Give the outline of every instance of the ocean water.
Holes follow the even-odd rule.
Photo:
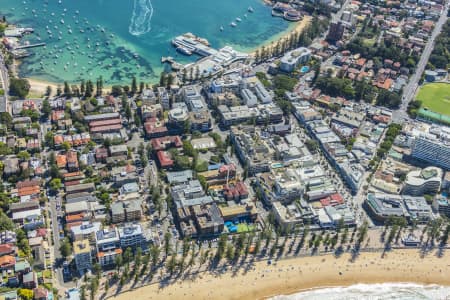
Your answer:
[[[274,39],[292,26],[281,18],[272,18],[270,7],[265,6],[261,0],[0,0],[0,13],[21,26],[35,28],[35,33],[26,37],[30,43],[45,42],[47,46],[28,50],[34,55],[22,60],[19,70],[20,75],[55,82],[78,82],[81,78],[94,80],[102,75],[105,84],[128,83],[133,75],[144,82],[153,82],[159,79],[159,74],[167,67],[160,63],[161,56],[174,56],[180,63],[191,61],[196,57],[185,57],[175,51],[169,41],[177,35],[189,32],[208,39],[212,46],[217,47],[231,45],[240,50],[250,50],[270,39]],[[255,10],[252,14],[247,11],[249,5]],[[229,25],[233,21],[239,25],[234,28]],[[224,32],[220,31],[220,26],[224,26]],[[239,17],[241,22],[235,21]]]
[[[290,295],[282,295],[271,298],[271,300],[357,300],[441,300],[450,300],[450,287],[446,287],[437,285],[421,285],[410,283],[384,283],[382,284],[358,284],[346,287],[335,287],[315,289],[305,291]]]

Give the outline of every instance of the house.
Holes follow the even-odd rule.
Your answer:
[[[22,260],[20,261],[16,261],[16,263],[14,267],[14,273],[17,275],[22,276],[22,274],[27,273],[31,271],[31,267],[30,263],[26,260]]]
[[[33,259],[34,257],[33,264],[33,269],[38,270],[44,270],[45,268],[45,250],[43,246],[41,245],[33,247]]]
[[[83,192],[93,192],[95,191],[95,187],[94,183],[85,183],[83,184],[79,184],[65,187],[67,195],[68,194],[78,193]]]
[[[16,262],[15,257],[10,255],[5,255],[1,257],[0,258],[0,270],[11,270],[13,269]]]
[[[29,196],[30,198],[34,198],[34,196],[39,196],[40,192],[40,181],[38,180],[27,180],[25,181],[17,182],[16,187],[18,190],[18,196],[21,197]]]
[[[56,161],[58,168],[63,169],[61,168],[66,168],[67,163],[67,159],[66,155],[62,154],[58,154],[56,157]]]
[[[36,288],[38,285],[37,277],[35,272],[30,272],[23,275],[22,283],[25,288],[32,289]]]
[[[73,151],[69,151],[66,155],[67,163],[67,167],[70,172],[73,172],[78,170],[79,166],[77,154],[77,152]]]
[[[120,144],[122,145],[111,145],[109,148],[110,155],[113,157],[122,156],[126,156],[128,153],[128,149],[126,145],[124,144]]]
[[[106,158],[108,157],[108,153],[107,149],[103,147],[100,147],[95,150],[95,157],[97,162],[102,162],[102,163],[106,162]]]
[[[4,177],[9,176],[17,174],[19,171],[19,161],[17,157],[9,156],[10,157],[6,157],[3,161],[4,166],[3,173]]]
[[[10,255],[14,256],[16,252],[16,247],[10,244],[0,244],[0,256]]]
[[[0,299],[5,300],[15,300],[19,299],[16,290],[11,290],[6,292],[0,293]],[[9,278],[8,280],[8,286],[12,286],[13,285],[9,285]]]
[[[48,290],[44,288],[38,287],[33,289],[34,296],[34,300],[46,300],[50,299],[49,296],[49,292]]]

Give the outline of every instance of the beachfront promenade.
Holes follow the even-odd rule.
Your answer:
[[[163,258],[163,263],[159,263],[157,268],[136,279],[132,277],[122,285],[111,285],[108,292],[100,296],[103,298],[124,299],[132,296],[141,299],[152,299],[149,295],[156,299],[176,297],[203,299],[252,299],[290,292],[312,287],[336,285],[347,285],[360,282],[371,283],[389,281],[428,282],[431,277],[426,277],[427,273],[417,274],[423,264],[431,270],[446,266],[449,259],[446,249],[432,248],[418,248],[404,247],[394,242],[390,251],[386,251],[386,245],[381,238],[379,231],[372,230],[361,244],[359,251],[355,251],[354,242],[343,243],[333,249],[323,246],[318,249],[309,246],[309,236],[302,241],[301,237],[290,239],[279,238],[277,252],[271,253],[271,249],[277,242],[273,240],[257,255],[252,254],[244,255],[231,261],[225,258],[218,261],[213,259],[203,260],[204,250],[194,251],[183,259],[178,255],[176,270],[169,270],[171,256]],[[241,285],[250,287],[239,289],[227,289],[224,284],[231,286]],[[400,271],[394,276],[388,272],[393,266]],[[348,236],[349,241],[355,239],[358,235],[350,232]],[[443,280],[438,273],[433,275],[433,280]],[[209,257],[213,257],[213,249],[209,249]],[[191,265],[191,255],[197,257]],[[417,263],[417,259],[424,259],[422,263]],[[415,271],[407,276],[408,270]],[[179,288],[182,281],[184,288]],[[384,281],[382,275],[387,277]],[[362,271],[367,268],[367,273]],[[272,280],[280,286],[275,285]]]
[[[329,286],[345,286],[357,283],[405,282],[444,284],[449,285],[448,272],[449,254],[445,254],[439,258],[432,253],[424,256],[421,252],[416,249],[395,250],[384,254],[380,249],[369,249],[359,252],[356,258],[349,252],[338,256],[328,253],[313,255],[303,255],[277,261],[272,260],[269,265],[267,259],[262,260],[252,259],[238,265],[232,266],[225,264],[215,272],[210,272],[207,268],[196,270],[175,279],[167,278],[152,282],[145,282],[130,286],[130,292],[124,292],[126,287],[117,295],[105,297],[119,300],[132,298],[147,299],[259,299],[276,295],[293,293],[305,289]],[[183,285],[179,284],[183,279]]]

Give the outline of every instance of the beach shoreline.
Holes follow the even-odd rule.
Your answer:
[[[52,95],[55,95],[58,85],[62,87],[62,85],[57,83],[50,82],[38,79],[26,77],[22,79],[26,79],[29,82],[30,86],[30,94],[34,94],[39,95],[42,97],[46,94],[47,88],[49,86],[51,87],[52,91]]]
[[[266,47],[278,41],[289,37],[292,33],[297,32],[302,32],[307,26],[311,20],[311,16],[304,16],[302,20],[293,24],[284,31],[276,35],[251,49],[247,51],[250,55],[254,55],[257,49],[261,49],[262,47]],[[31,94],[40,95],[44,96],[49,85],[52,89],[52,96],[56,94],[56,90],[58,86],[63,87],[64,83],[53,82],[37,78],[29,77],[24,77],[24,79],[28,80],[31,86],[30,91]],[[111,86],[107,86],[103,88],[105,92],[111,89]],[[74,84],[78,85],[81,84],[76,82],[74,83],[70,82],[69,85],[73,85]],[[16,67],[19,67],[20,62],[19,60]],[[90,78],[90,80],[95,80],[95,78]]]
[[[355,261],[351,261],[350,254],[344,254],[338,258],[332,255],[328,255],[292,258],[274,261],[270,265],[265,261],[257,261],[248,270],[246,266],[233,273],[229,270],[219,275],[207,273],[200,274],[195,278],[175,282],[162,288],[157,284],[148,285],[125,292],[109,299],[124,300],[129,298],[144,299],[265,299],[280,295],[288,295],[319,288],[348,286],[360,283],[370,284],[381,283],[403,283],[434,284],[450,286],[450,254],[445,253],[439,258],[433,253],[423,257],[418,249],[404,249],[385,253],[384,258],[381,258],[382,252],[368,252],[360,253]],[[244,275],[243,270],[247,270]]]
[[[267,47],[277,42],[287,38],[293,33],[301,33],[309,24],[312,18],[313,17],[305,15],[301,21],[297,22],[296,22],[290,26],[285,31],[281,32],[280,33],[265,41],[259,45],[253,48],[249,51],[249,54],[254,56],[257,50],[261,50],[262,47]]]

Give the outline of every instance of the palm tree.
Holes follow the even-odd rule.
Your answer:
[[[159,261],[160,251],[159,247],[155,246],[157,245],[152,245],[150,248],[151,263],[153,268],[155,268]]]
[[[177,264],[176,258],[174,253],[169,260],[166,265],[168,271],[171,276],[172,276],[176,268]]]
[[[169,253],[171,250],[171,246],[170,239],[171,241],[171,236],[170,232],[166,232],[164,235],[164,244],[165,256],[167,257]]]

